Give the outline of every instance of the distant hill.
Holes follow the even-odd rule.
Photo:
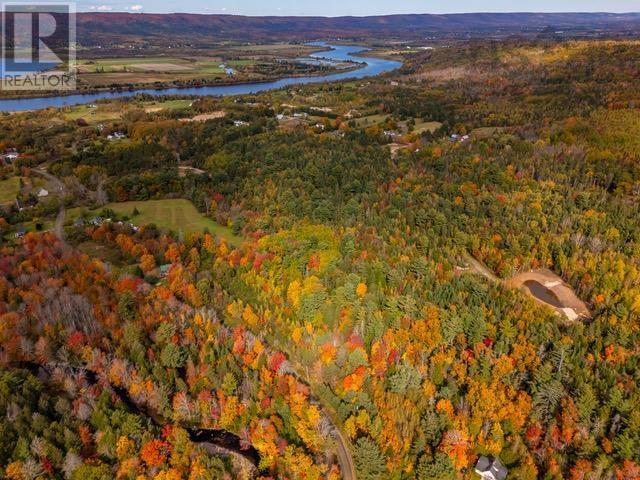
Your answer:
[[[79,13],[78,18],[78,40],[85,45],[92,45],[128,41],[144,41],[159,44],[218,41],[223,39],[259,41],[296,40],[300,41],[324,38],[356,39],[370,37],[418,38],[433,35],[444,36],[533,34],[545,31],[562,31],[566,33],[640,33],[640,13],[617,14],[607,13],[485,13],[437,15],[425,14],[360,17],[252,17],[224,15],[100,13]]]

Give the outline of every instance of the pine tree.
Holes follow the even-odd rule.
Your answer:
[[[368,437],[362,437],[356,441],[354,456],[354,460],[358,478],[364,480],[383,480],[388,478],[388,474],[385,463],[385,458],[380,451],[379,447],[375,444],[373,440]]]

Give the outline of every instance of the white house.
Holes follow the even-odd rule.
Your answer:
[[[48,197],[49,193],[46,189],[42,188],[38,191],[37,196],[40,198]]]
[[[126,136],[124,133],[120,132],[116,132],[107,136],[107,139],[111,141],[114,140],[118,140],[126,138]]]
[[[481,456],[476,464],[475,471],[483,480],[504,480],[508,473],[507,469],[498,458],[492,460],[485,456]]]
[[[15,149],[8,149],[2,156],[6,162],[10,163],[11,162],[15,160],[19,157],[19,152]]]

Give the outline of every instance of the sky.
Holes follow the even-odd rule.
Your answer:
[[[348,15],[360,16],[413,13],[507,12],[640,12],[640,0],[538,0],[534,1],[510,0],[459,0],[455,2],[440,0],[211,0],[142,0],[76,0],[78,11],[120,11],[158,13],[184,12],[210,14],[258,15],[272,15],[282,16],[289,15],[337,16]]]

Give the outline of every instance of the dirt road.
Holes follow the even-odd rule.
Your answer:
[[[543,269],[520,273],[508,279],[502,280],[483,264],[468,254],[464,254],[463,258],[472,271],[485,277],[492,283],[523,290],[537,302],[553,309],[558,314],[571,321],[588,319],[591,315],[590,310],[586,303],[579,299],[571,287],[556,274],[548,269]],[[559,303],[555,304],[545,300],[543,295],[538,295],[529,287],[528,282],[536,282],[542,290],[546,290]]]
[[[479,274],[483,276],[493,283],[499,284],[503,282],[493,273],[493,272],[480,262],[468,254],[464,254],[463,258],[469,265],[472,270]]]
[[[305,370],[302,365],[293,363],[290,356],[282,348],[277,349],[287,355],[287,360],[283,365],[283,372],[291,375],[299,382],[309,387],[311,394],[310,401],[320,408],[323,419],[329,427],[329,433],[334,441],[336,449],[336,455],[342,475],[342,480],[357,480],[355,465],[351,452],[350,443],[345,437],[339,427],[332,409],[326,405],[316,393],[318,384],[311,381],[305,373]],[[217,319],[220,324],[232,334],[230,326],[226,325],[214,310],[205,309],[202,313],[206,316]],[[274,349],[270,347],[271,343],[261,335],[259,336],[252,332],[247,331],[247,335],[251,335],[254,339],[258,339],[262,344],[266,346],[267,351],[273,351]]]
[[[59,179],[46,171],[46,166],[42,166],[32,170],[33,173],[46,179],[49,183],[55,187],[56,193],[60,194],[60,208],[55,222],[53,231],[60,239],[64,240],[64,225],[66,214],[64,203],[64,197],[66,196],[67,192],[66,188],[63,182]]]

